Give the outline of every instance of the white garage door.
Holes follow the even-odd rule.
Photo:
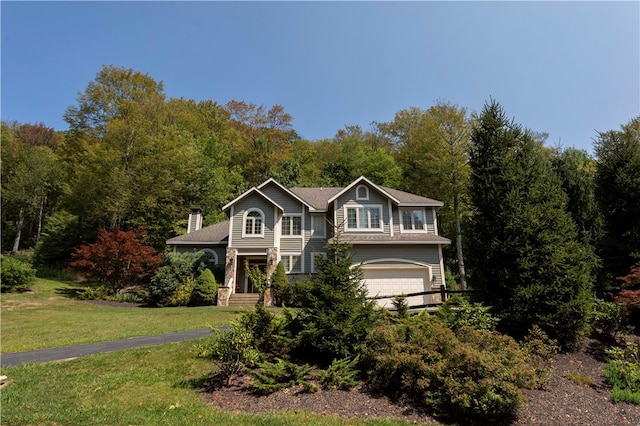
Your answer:
[[[429,285],[429,267],[411,268],[400,268],[396,266],[387,268],[375,267],[368,268],[363,267],[365,285],[368,291],[368,296],[392,296],[426,291],[430,290]],[[407,298],[408,306],[425,304],[430,300],[430,296],[413,296]],[[392,307],[391,298],[376,299],[379,305],[385,307]]]

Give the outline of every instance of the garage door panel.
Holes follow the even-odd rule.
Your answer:
[[[421,292],[429,290],[429,268],[395,268],[395,269],[379,268],[363,268],[365,285],[368,291],[368,296],[393,296],[397,295]],[[407,301],[409,305],[419,305],[427,303],[430,296],[416,296],[408,297]],[[379,305],[385,307],[392,307],[391,297],[375,300]]]

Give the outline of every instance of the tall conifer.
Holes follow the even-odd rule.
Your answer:
[[[547,157],[543,155],[540,144],[518,125],[507,120],[501,106],[496,101],[486,105],[472,133],[471,165],[472,169],[471,198],[475,209],[469,234],[469,263],[472,270],[471,286],[478,291],[479,299],[492,307],[502,319],[501,328],[517,337],[524,335],[535,323],[567,348],[575,346],[586,329],[587,318],[591,307],[591,278],[592,252],[589,247],[578,242],[575,224],[566,209],[567,197]]]

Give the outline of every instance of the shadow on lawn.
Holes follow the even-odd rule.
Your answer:
[[[82,292],[83,292],[83,289],[79,288],[65,287],[59,287],[54,289],[55,293],[62,296],[72,299],[77,299],[78,295]]]

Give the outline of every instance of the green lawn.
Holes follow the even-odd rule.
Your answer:
[[[2,353],[9,353],[77,344],[90,343],[170,332],[190,330],[221,325],[227,325],[243,311],[236,308],[207,307],[149,308],[130,308],[103,306],[84,301],[75,300],[71,297],[79,287],[77,284],[57,281],[40,279],[32,286],[33,292],[2,294],[0,302],[1,312],[0,318],[1,348]]]
[[[209,360],[197,358],[195,346],[204,344],[209,338],[194,341],[141,348],[90,356],[68,361],[37,364],[28,364],[3,370],[1,374],[9,376],[9,383],[0,392],[2,412],[2,424],[37,425],[69,424],[76,425],[155,425],[159,424],[180,425],[192,424],[217,425],[386,425],[407,425],[402,421],[378,420],[344,419],[301,412],[290,412],[261,415],[242,415],[225,413],[206,405],[200,391],[201,383],[211,372],[214,364]]]

